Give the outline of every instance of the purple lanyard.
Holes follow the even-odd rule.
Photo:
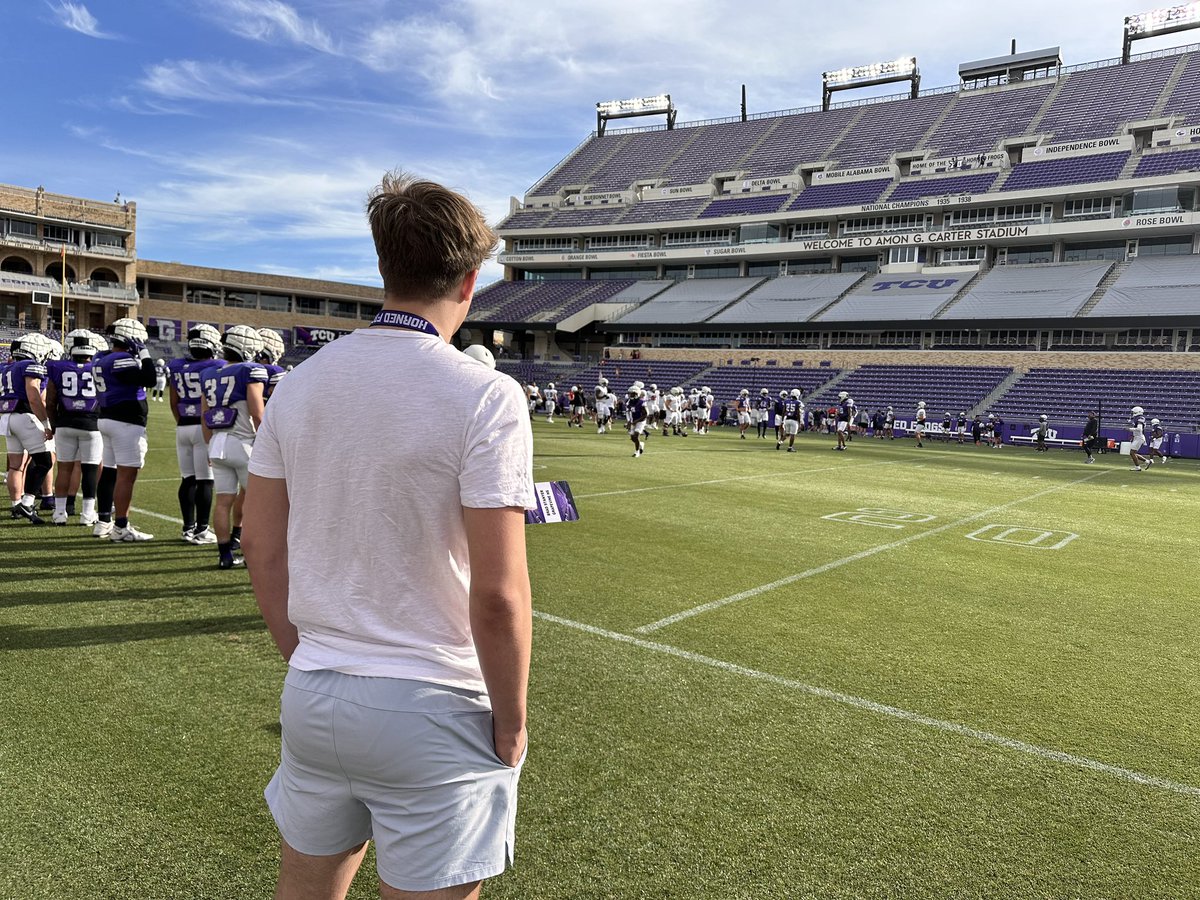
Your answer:
[[[377,314],[373,320],[370,326],[388,326],[423,332],[440,338],[440,334],[434,325],[424,318],[418,315],[400,311],[384,310]]]

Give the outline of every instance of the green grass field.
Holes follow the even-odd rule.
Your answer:
[[[535,424],[537,478],[571,482],[583,520],[528,530],[536,615],[528,762],[522,783],[516,867],[484,891],[494,898],[1200,897],[1200,753],[1195,503],[1200,467],[1185,460],[1137,474],[1115,454],[1086,467],[1080,454],[856,439],[847,453],[831,453],[831,436],[803,436],[794,455],[730,433],[650,440],[647,455],[634,460],[626,437]],[[165,405],[152,404],[149,462],[135,500],[135,524],[158,535],[149,545],[103,545],[82,530],[0,522],[0,679],[4,683],[0,740],[0,898],[245,898],[271,895],[277,836],[260,795],[278,757],[277,699],[285,669],[258,617],[245,572],[218,572],[215,551],[178,542],[174,446]],[[370,859],[351,896],[375,895]]]

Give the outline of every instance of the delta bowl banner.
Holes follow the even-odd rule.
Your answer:
[[[311,328],[297,325],[294,329],[294,343],[298,346],[322,346],[350,333],[351,331],[326,328]]]
[[[150,336],[165,341],[178,341],[183,339],[182,324],[181,320],[153,317],[149,317],[146,321],[147,329]]]

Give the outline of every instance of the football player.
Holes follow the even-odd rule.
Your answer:
[[[54,494],[55,509],[51,520],[54,525],[65,526],[74,512],[75,492],[82,487],[83,498],[80,524],[91,527],[97,525],[96,499],[100,465],[102,461],[103,447],[98,424],[98,399],[91,366],[94,355],[109,350],[103,337],[84,328],[67,333],[69,359],[49,363],[46,402],[54,430],[58,465]]]
[[[699,434],[707,434],[711,423],[711,419],[713,398],[709,387],[703,386],[700,390],[698,400],[698,404],[696,420],[696,429]]]
[[[201,427],[202,381],[208,370],[223,367],[221,335],[213,325],[198,324],[187,332],[188,357],[171,360],[169,364],[169,396],[171,411],[176,423],[176,450],[181,482],[177,493],[183,524],[181,538],[185,542],[200,545],[216,543],[216,536],[209,526],[213,495],[214,477]]]
[[[269,328],[258,328],[258,333],[263,342],[263,348],[257,355],[255,361],[263,365],[268,374],[268,382],[264,389],[264,403],[268,401],[276,386],[286,375],[288,370],[278,364],[286,349],[282,338],[278,332]],[[495,369],[495,361],[490,351],[480,345],[472,345],[492,359],[489,366],[486,358],[472,357],[491,368]]]
[[[544,407],[547,415],[546,422],[553,425],[554,417],[558,404],[558,392],[555,383],[549,382],[546,386],[543,396]]]
[[[158,402],[163,402],[165,393],[167,388],[168,372],[167,360],[160,358],[155,361],[155,374],[156,378],[154,387],[152,392],[151,399]]]
[[[1165,438],[1165,433],[1159,419],[1153,417],[1150,422],[1151,428],[1151,434],[1149,443],[1150,451],[1150,462],[1157,461],[1164,464],[1167,460],[1167,455],[1163,453],[1162,448]]]
[[[752,409],[750,394],[748,389],[744,388],[740,390],[736,403],[736,407],[738,419],[739,433],[741,439],[746,440],[746,431],[751,423]]]
[[[954,433],[952,416],[949,411],[945,411],[942,423],[942,433],[939,439],[949,443]],[[962,443],[961,436],[959,442]]]
[[[1154,462],[1151,458],[1142,456],[1139,452],[1146,442],[1144,409],[1140,406],[1134,406],[1131,410],[1131,416],[1128,428],[1131,434],[1130,449],[1130,458],[1133,464],[1132,469],[1139,471],[1149,468]]]
[[[35,332],[19,337],[12,347],[12,361],[4,374],[6,405],[8,409],[7,433],[10,475],[14,468],[14,456],[22,466],[27,453],[28,462],[24,469],[24,479],[15,490],[10,485],[10,496],[17,494],[11,511],[14,518],[24,518],[33,525],[45,524],[35,508],[45,478],[53,467],[53,431],[45,401],[46,384],[48,379],[47,360],[54,350],[52,342],[44,335]]]
[[[687,437],[686,429],[681,427],[682,423],[682,408],[684,404],[684,398],[682,386],[676,386],[671,388],[665,400],[666,412],[666,424],[670,426],[674,435]]]
[[[1087,421],[1084,427],[1081,445],[1086,455],[1085,463],[1094,463],[1093,450],[1098,443],[1098,433],[1099,423],[1095,411],[1089,411]]]
[[[536,384],[530,383],[526,386],[526,393],[528,401],[530,415],[531,419],[536,415],[538,405],[541,401],[541,394]]]
[[[613,398],[608,389],[608,378],[600,377],[594,390],[595,404],[595,412],[598,434],[606,433],[612,412]]]
[[[777,444],[776,449],[780,449],[784,436],[784,431],[783,426],[785,415],[785,406],[790,396],[788,390],[784,389],[780,391],[778,398],[774,402],[772,412]]]
[[[1048,435],[1048,418],[1046,414],[1042,414],[1039,418],[1039,422],[1035,432],[1036,448],[1037,452],[1048,452],[1048,447],[1046,442]]]
[[[884,425],[883,429],[884,433],[889,440],[894,440],[894,423],[895,419],[893,407],[888,405],[884,417]]]
[[[136,478],[144,464],[147,450],[146,427],[148,416],[146,389],[153,386],[156,380],[154,363],[145,345],[147,333],[144,325],[136,319],[120,318],[108,327],[111,352],[97,354],[93,359],[92,372],[98,399],[98,423],[103,443],[103,468],[97,488],[99,519],[92,534],[118,542],[138,542],[151,540],[153,535],[142,532],[128,522]]]
[[[799,433],[801,422],[804,412],[804,404],[801,399],[801,390],[793,389],[782,398],[782,423],[781,428],[783,433],[788,439],[788,452],[795,452],[794,444],[795,436]],[[777,450],[782,444],[782,438],[777,443]]]
[[[569,427],[574,426],[583,429],[583,421],[587,413],[586,397],[580,386],[576,384],[571,387],[571,410],[572,414],[571,419],[567,422]]]
[[[993,448],[1000,449],[1003,445],[1003,429],[1004,423],[1002,419],[999,415],[989,414],[991,438]]]
[[[216,498],[215,523],[220,569],[231,569],[242,564],[242,559],[234,556],[233,516],[235,499],[248,482],[248,466],[254,437],[261,423],[264,407],[264,391],[270,379],[266,367],[254,361],[263,348],[263,338],[250,326],[236,325],[228,328],[223,338],[225,367],[207,369],[202,378],[201,424],[213,470]]]
[[[838,403],[836,417],[836,435],[837,443],[835,449],[841,451],[846,450],[849,425],[853,409],[853,402],[845,390],[838,393]]]
[[[627,391],[626,414],[629,435],[635,447],[633,458],[638,457],[644,453],[645,447],[645,442],[644,438],[647,414],[641,388],[636,383]]]
[[[916,444],[918,448],[922,447],[925,430],[926,418],[926,405],[924,401],[919,401],[917,407],[914,425]]]
[[[771,397],[769,389],[764,387],[760,389],[760,393],[755,406],[756,417],[755,421],[758,437],[763,440],[766,436],[768,425],[774,405]]]

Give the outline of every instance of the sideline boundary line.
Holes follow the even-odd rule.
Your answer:
[[[919,540],[933,536],[1023,503],[1035,500],[1047,495],[1106,475],[1109,471],[1099,471],[1073,481],[1052,487],[1022,498],[1018,498],[920,533],[860,551],[856,553],[736,594],[696,606],[634,629],[636,634],[647,634],[684,620],[770,591],[841,567],[879,553],[898,548]]]
[[[902,721],[953,734],[1046,760],[1100,773],[1143,786],[1155,788],[1185,796],[1200,799],[1199,787],[1030,743],[966,725],[934,717],[750,668],[673,646],[650,641],[630,635],[611,631],[535,610],[533,617],[590,634],[766,683],[804,693],[811,696]]]

